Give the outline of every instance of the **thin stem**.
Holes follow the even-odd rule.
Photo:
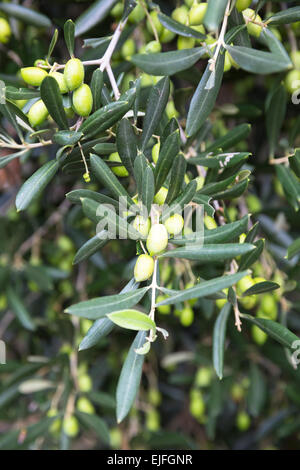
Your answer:
[[[217,45],[213,56],[209,61],[210,64],[209,69],[212,71],[216,70],[215,69],[215,65],[220,52],[221,47],[226,45],[225,44],[224,39],[226,31],[227,25],[230,9],[230,0],[228,0],[223,21],[218,40],[217,41]]]
[[[106,70],[111,84],[115,97],[116,100],[118,100],[120,96],[120,92],[117,85],[111,66],[109,65],[111,64],[107,65]]]

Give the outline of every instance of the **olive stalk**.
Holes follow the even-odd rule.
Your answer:
[[[215,70],[215,65],[220,52],[221,46],[225,47],[225,43],[224,41],[228,20],[228,19],[230,12],[230,0],[228,0],[227,5],[226,7],[223,21],[219,36],[217,41],[217,45],[213,56],[209,61],[210,66],[209,67],[210,70],[213,71]]]

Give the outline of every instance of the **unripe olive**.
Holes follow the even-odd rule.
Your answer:
[[[159,430],[160,426],[160,416],[158,412],[154,409],[152,409],[146,412],[146,428],[150,431],[154,432]]]
[[[153,84],[153,80],[151,75],[144,73],[142,73],[140,77],[141,88],[142,87],[152,86]]]
[[[130,59],[130,58],[135,52],[136,48],[135,41],[131,38],[125,41],[121,48],[121,54],[124,59]]]
[[[274,321],[276,320],[277,316],[277,303],[274,297],[271,293],[264,293],[262,297],[260,303],[260,310],[270,319]]]
[[[206,13],[207,7],[207,3],[202,3],[198,4],[194,4],[191,8],[189,12],[189,24],[192,25],[199,25],[203,23],[204,17]]]
[[[204,223],[206,228],[209,230],[217,228],[217,224],[215,220],[210,216],[207,216],[207,214],[204,218]]]
[[[157,163],[159,157],[160,147],[160,142],[158,142],[153,146],[152,151],[152,159],[155,164]]]
[[[117,19],[121,17],[124,9],[122,1],[121,1],[117,3],[110,11],[111,16]]]
[[[263,345],[266,341],[268,337],[268,335],[256,325],[252,325],[251,332],[253,340],[259,345]]]
[[[169,305],[161,305],[163,306],[158,306],[157,309],[161,314],[170,314],[171,310],[171,306]],[[156,299],[156,303],[160,303],[162,301],[166,299],[166,296],[160,295],[158,295]]]
[[[85,397],[80,397],[77,402],[76,407],[78,410],[84,413],[91,414],[95,414],[95,409],[92,403]]]
[[[177,49],[179,50],[193,48],[195,44],[195,39],[182,36],[179,36],[177,40]]]
[[[202,394],[200,390],[192,389],[190,393],[190,405],[189,407],[191,415],[198,419],[203,417],[203,416],[205,412],[205,403]]]
[[[231,392],[231,396],[232,398],[235,402],[239,402],[244,398],[245,394],[244,388],[240,384],[236,383],[232,385]]]
[[[238,413],[236,419],[236,424],[239,430],[244,432],[248,430],[251,424],[251,420],[249,416],[245,411],[242,411]]]
[[[72,100],[74,109],[77,114],[84,117],[88,116],[92,110],[93,104],[93,98],[92,93],[90,88],[87,84],[83,84],[73,92],[73,95]]]
[[[291,58],[294,65],[296,69],[300,69],[300,51],[296,50],[298,51],[292,51],[290,55],[291,55]]]
[[[146,43],[145,52],[148,53],[156,53],[161,52],[161,46],[160,42],[156,41],[150,41],[147,45]]]
[[[93,324],[93,321],[85,318],[82,318],[80,323],[81,329],[81,331],[83,335],[86,335],[89,330]]]
[[[14,100],[15,104],[17,105],[19,109],[22,109],[27,102],[29,100]]]
[[[50,433],[55,435],[56,434],[60,431],[61,427],[61,420],[59,417],[51,422],[49,429]],[[47,413],[47,417],[51,417],[50,418],[54,417],[58,415],[58,413],[57,409],[53,408],[50,408]]]
[[[255,284],[254,281],[250,275],[246,275],[248,276],[244,276],[240,281],[239,280],[236,286],[237,293],[238,295],[242,295],[243,293],[244,292]]]
[[[49,114],[47,109],[43,101],[39,100],[33,104],[30,109],[28,113],[28,118],[31,126],[34,127],[39,125],[43,123]]]
[[[120,177],[127,177],[129,174],[125,167],[122,165],[118,166],[114,166],[111,168],[113,172],[116,175]],[[120,156],[119,156],[118,152],[115,152],[109,155],[109,161],[114,162],[121,162]]]
[[[152,257],[146,254],[141,254],[138,258],[135,265],[134,271],[134,275],[136,282],[140,282],[148,280],[152,275],[154,270],[154,261]]]
[[[68,89],[64,76],[65,75],[59,72],[55,71],[54,72],[50,72],[49,75],[53,77],[57,81],[59,88],[61,94],[64,94],[68,92]]]
[[[199,387],[206,387],[209,385],[210,385],[212,378],[212,371],[210,368],[206,367],[202,367],[200,368],[199,368],[196,374],[195,381],[195,385]]]
[[[259,37],[262,30],[261,26],[250,21],[252,20],[259,23],[262,23],[262,19],[259,15],[255,13],[255,11],[249,8],[248,8],[243,11],[243,16],[245,20],[247,25],[247,29],[249,34],[255,37]]]
[[[194,319],[194,313],[191,307],[189,306],[187,306],[183,308],[181,312],[180,319],[181,324],[186,327],[190,326],[193,323]]]
[[[157,406],[161,403],[161,395],[159,391],[155,388],[150,388],[148,392],[148,397],[149,401],[152,405]]]
[[[78,377],[78,382],[79,390],[83,392],[87,392],[91,391],[92,387],[92,381],[89,375],[85,374],[83,374]]]
[[[175,214],[171,216],[164,222],[164,224],[169,234],[174,235],[181,233],[184,225],[184,221],[182,216],[179,214]]]
[[[37,67],[24,67],[26,68],[21,68],[21,75],[23,80],[28,84],[34,86],[40,86],[44,78],[48,75],[47,71]]]
[[[63,429],[65,434],[70,437],[73,438],[77,436],[79,431],[79,425],[78,421],[76,417],[72,415],[64,419],[63,424]]]
[[[163,43],[168,43],[172,41],[175,38],[176,34],[168,29],[163,27],[163,29],[160,35],[160,42]]]
[[[43,59],[36,59],[34,63],[35,68],[36,67],[40,67],[41,68],[45,66],[48,66],[47,61]]]
[[[148,235],[151,225],[150,217],[145,219],[142,215],[137,215],[134,220],[132,224],[136,231],[137,231],[144,237],[146,237]]]
[[[196,190],[198,191],[198,190],[202,189],[202,188],[204,184],[205,178],[203,176],[199,176],[195,178],[196,182],[197,182],[197,186]]]
[[[0,310],[3,310],[7,308],[7,299],[5,295],[0,295]]]
[[[225,53],[224,68],[224,72],[226,72],[230,70],[232,65],[231,63],[230,56],[227,50]]]
[[[259,199],[256,195],[252,194],[248,194],[250,195],[247,195],[246,200],[248,207],[249,211],[252,213],[256,213],[261,211],[262,209],[262,205]]]
[[[300,88],[300,70],[297,70],[295,69],[288,72],[285,78],[285,82],[284,82],[286,90],[291,94],[292,94],[297,90]]]
[[[251,5],[252,1],[253,0],[237,0],[235,5],[238,11],[240,11],[240,12],[246,9]]]
[[[176,110],[175,105],[173,100],[171,100],[167,103],[166,110],[166,114],[169,120],[171,120],[173,117],[176,118],[179,116],[179,112]]]
[[[66,108],[64,106],[65,115],[66,113],[67,118],[71,118],[70,119],[74,117],[75,113],[72,107]]]
[[[10,25],[6,19],[4,18],[0,18],[0,42],[5,44],[10,40],[11,34],[11,30]]]
[[[162,224],[156,224],[151,226],[151,228],[148,235],[146,244],[149,252],[151,256],[156,255],[164,251],[167,246],[168,242],[168,233],[164,225]]]
[[[188,7],[190,8],[193,4],[195,1],[196,0],[184,0],[184,2],[187,6]]]
[[[173,10],[172,14],[172,18],[182,24],[188,24],[189,14],[188,16],[189,11],[186,5],[182,5],[182,6],[177,8]]]
[[[125,93],[130,87],[130,82],[133,82],[135,79],[135,75],[132,73],[126,73],[122,81],[121,89],[122,93]]]
[[[163,187],[156,193],[156,195],[154,197],[154,203],[158,204],[159,205],[163,205],[166,199],[168,191],[167,188]]]
[[[130,14],[128,18],[129,21],[133,23],[137,23],[141,22],[144,18],[146,14],[144,9],[140,3],[137,4],[137,5]]]
[[[151,11],[150,14],[151,20],[156,30],[158,35],[160,35],[163,29],[163,27],[159,20],[157,11]],[[152,26],[148,18],[146,24],[148,30],[151,35],[153,35],[153,31]]]
[[[82,63],[79,59],[75,58],[71,58],[66,64],[64,70],[64,75],[65,81],[69,90],[72,91],[79,87],[82,83],[84,79],[84,73],[85,75],[84,67]]]

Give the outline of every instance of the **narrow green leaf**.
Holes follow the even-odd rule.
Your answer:
[[[210,31],[214,31],[218,29],[219,25],[223,19],[226,7],[228,0],[209,0],[208,3],[207,10],[204,19],[204,24],[206,28]]]
[[[53,141],[59,145],[63,146],[68,145],[75,145],[80,139],[83,135],[81,132],[71,131],[60,131],[55,133],[53,137]]]
[[[197,133],[206,120],[213,108],[221,85],[224,68],[224,53],[220,53],[216,61],[215,72],[211,72],[209,68],[209,63],[207,66],[199,84],[193,96],[188,113],[186,127],[186,132],[188,136],[192,136]]]
[[[181,36],[199,39],[205,40],[205,35],[199,32],[194,29],[187,26],[181,23],[162,13],[158,13],[158,18],[161,24],[167,29]]]
[[[195,298],[207,297],[233,285],[236,283],[250,272],[246,271],[234,274],[227,275],[215,278],[207,281],[203,281],[191,288],[180,291],[158,303],[157,306],[164,305],[174,304]]]
[[[250,385],[249,390],[247,396],[247,407],[251,415],[255,417],[259,416],[264,406],[267,397],[267,393],[266,383],[263,375],[255,364],[252,363],[250,369]]]
[[[106,188],[110,190],[114,197],[118,198],[123,196],[130,204],[134,204],[133,203],[127,192],[114,174],[110,169],[106,163],[97,156],[91,153],[90,160],[92,169],[95,174],[97,178]]]
[[[187,162],[183,154],[180,154],[175,157],[174,162],[172,166],[170,178],[170,183],[165,204],[169,204],[173,202],[173,201],[179,194],[183,185],[186,171]]]
[[[0,2],[0,11],[5,12],[10,18],[10,16],[28,24],[38,27],[44,27],[46,28],[51,27],[52,24],[50,19],[46,16],[36,11],[31,8],[27,8],[17,4]]]
[[[31,318],[29,313],[22,301],[21,299],[14,290],[13,291],[11,287],[9,287],[6,292],[7,297],[10,307],[23,327],[28,330],[33,331],[37,328],[35,324]]]
[[[155,330],[156,326],[153,320],[147,315],[139,311],[130,309],[115,311],[106,316],[115,324],[123,328],[139,331],[139,330],[146,331],[153,329]]]
[[[265,20],[267,24],[273,25],[275,26],[276,25],[287,24],[300,21],[300,6],[295,6],[297,7],[293,7],[286,9],[274,14],[270,17]]]
[[[97,234],[83,245],[81,247],[77,252],[74,259],[73,264],[75,265],[86,259],[90,257],[106,244],[109,240],[107,239],[100,238]]]
[[[18,211],[25,210],[30,204],[33,200],[39,197],[42,192],[49,183],[53,178],[58,170],[59,166],[57,160],[51,160],[45,164],[40,168],[23,184],[18,193],[16,197],[16,207]]]
[[[109,444],[110,442],[110,437],[109,430],[104,420],[103,420],[98,416],[94,414],[90,414],[82,412],[76,411],[76,415],[79,419],[80,422],[87,427],[93,430],[104,443]]]
[[[117,128],[116,139],[117,149],[120,156],[121,160],[125,167],[132,176],[134,173],[134,162],[136,158],[137,154],[137,139],[132,126],[130,122],[127,118],[123,118],[119,123]]]
[[[116,392],[117,410],[117,420],[119,424],[127,415],[135,399],[139,386],[141,378],[143,365],[145,356],[137,354],[135,350],[141,348],[145,342],[146,332],[140,331],[133,342],[124,363],[118,383]]]
[[[116,207],[117,208],[119,207],[119,203],[113,199],[103,194],[94,191],[82,189],[77,189],[79,190],[74,190],[66,194],[66,198],[73,203],[80,204],[81,204],[82,197],[83,198],[88,198],[96,201],[97,202],[105,204],[110,204]]]
[[[65,42],[69,52],[70,56],[73,57],[74,55],[74,49],[75,29],[75,25],[71,19],[70,19],[66,21],[64,25],[64,36]]]
[[[283,165],[276,165],[276,170],[277,176],[282,186],[287,197],[292,205],[296,211],[299,209],[300,203],[300,184],[298,180],[294,174],[291,169]]]
[[[266,111],[266,122],[267,134],[269,142],[270,148],[270,154],[273,158],[279,138],[281,128],[283,124],[285,116],[287,104],[287,93],[285,88],[283,84],[279,84],[276,89],[272,91],[271,97]]]
[[[268,52],[246,47],[240,46],[234,46],[226,45],[226,48],[230,54],[240,67],[249,72],[257,74],[269,74],[286,70],[291,67],[291,63],[285,60],[279,55],[272,52]]]
[[[150,138],[154,132],[158,125],[165,109],[169,97],[170,89],[170,81],[168,77],[163,77],[151,90],[148,99],[146,109],[143,126],[143,131],[140,143],[142,150],[145,148]]]
[[[187,247],[174,249],[171,251],[164,252],[160,257],[161,258],[169,257],[174,258],[182,258],[186,259],[195,260],[204,263],[222,262],[245,254],[255,249],[253,245],[246,243],[238,244],[240,243],[228,243],[226,244],[210,244],[200,247],[195,244],[195,246],[191,245]]]
[[[55,46],[57,42],[58,36],[58,31],[56,28],[53,34],[52,38],[49,45],[47,56],[47,60],[49,60],[51,57]]]
[[[75,27],[75,36],[77,37],[83,34],[91,29],[103,20],[108,14],[114,5],[118,0],[97,0],[76,20]]]
[[[222,309],[219,314],[216,320],[214,325],[213,336],[213,362],[216,373],[220,380],[223,378],[224,353],[227,322],[232,306],[228,301]]]
[[[180,195],[174,200],[170,206],[170,207],[163,211],[162,218],[163,222],[165,222],[172,213],[177,213],[179,209],[183,209],[185,205],[187,205],[194,197],[196,192],[197,184],[195,180],[192,180],[184,189]]]
[[[243,318],[253,324],[257,326],[274,339],[284,346],[292,349],[294,341],[299,341],[299,337],[293,333],[284,326],[278,323],[268,319],[259,318],[246,314],[241,314],[241,318]]]
[[[26,88],[18,88],[11,86],[6,86],[5,89],[5,95],[7,99],[16,100],[27,100],[35,98],[37,98],[40,96],[40,92],[37,90],[30,89]]]
[[[79,317],[86,318],[93,320],[101,318],[110,313],[119,310],[128,309],[137,304],[143,297],[147,291],[147,287],[138,289],[121,294],[107,296],[101,297],[86,301],[81,302],[77,304],[71,306],[66,309],[65,312]]]
[[[254,285],[245,291],[243,292],[242,296],[244,297],[250,295],[255,295],[274,290],[279,288],[280,287],[277,283],[269,281],[263,281],[265,282],[260,282]]]
[[[167,177],[173,163],[180,149],[179,135],[179,131],[177,130],[167,138],[163,145],[161,150],[159,154],[159,158],[155,167],[155,190],[156,192],[161,188]]]
[[[93,97],[93,111],[98,111],[101,107],[101,96],[103,85],[104,78],[103,76],[103,72],[98,68],[93,72],[91,82],[91,89]]]
[[[58,125],[60,129],[64,130],[68,130],[68,124],[66,115],[64,110],[62,98],[57,81],[51,76],[47,76],[43,81],[40,88],[41,92],[41,97],[47,108],[51,116]]]
[[[141,199],[143,204],[146,208],[148,212],[149,214],[150,212],[154,197],[155,193],[155,185],[154,176],[152,168],[153,167],[147,166],[144,173],[143,174]]]
[[[296,239],[288,248],[287,254],[287,258],[290,259],[292,258],[300,252],[300,237]]]
[[[206,48],[202,47],[195,48],[151,54],[136,54],[131,57],[131,62],[148,74],[162,76],[160,75],[168,76],[173,75],[179,72],[187,69],[193,66],[206,52]]]
[[[259,258],[264,248],[265,242],[263,239],[261,239],[257,241],[252,244],[256,246],[256,249],[255,249],[241,257],[241,259],[239,263],[239,271],[241,271],[250,268]]]
[[[207,157],[194,157],[189,159],[188,162],[189,164],[200,165],[209,168],[215,168],[219,169],[232,167],[245,160],[249,157],[250,153],[248,152],[235,152],[231,153],[221,154]]]

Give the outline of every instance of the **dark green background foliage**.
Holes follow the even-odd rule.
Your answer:
[[[170,40],[162,42],[162,51],[151,54],[144,46],[156,38],[146,19],[127,18],[136,2],[126,1],[124,10],[116,11],[114,0],[76,1],[32,1],[29,8],[0,1],[0,14],[10,21],[12,36],[0,49],[0,78],[6,85],[6,102],[0,105],[0,339],[6,342],[7,362],[0,366],[0,449],[300,449],[300,370],[290,362],[300,331],[299,265],[300,143],[300,123],[297,85],[291,86],[292,78],[300,80],[300,58],[295,52],[300,45],[300,8],[296,2],[260,1],[251,3],[267,25],[257,37],[249,36],[242,14],[234,8],[224,23],[227,2],[210,2],[201,32],[171,17],[173,10],[184,2],[144,2],[160,35],[169,31]],[[204,204],[205,216],[204,247],[185,251],[188,235],[174,242],[159,258],[159,269],[154,280],[162,287],[157,293],[156,325],[170,333],[166,341],[159,330],[148,354],[136,354],[154,331],[131,331],[127,321],[152,321],[131,311],[138,303],[138,311],[148,314],[151,309],[151,280],[138,286],[132,277],[137,255],[143,253],[141,241],[121,240],[99,241],[95,234],[97,204],[116,204],[119,195],[126,196],[128,204],[135,195],[149,208],[161,187],[168,188],[167,203]],[[36,59],[47,59],[52,64],[65,64],[73,54],[83,61],[95,61],[85,66],[85,83],[90,84],[94,100],[92,115],[83,121],[66,116],[65,110],[71,108],[70,94],[60,95],[55,79],[46,77],[40,88],[25,85],[18,69],[33,66]],[[110,61],[122,97],[116,96],[104,67],[100,71],[95,62],[104,55],[120,20],[126,24]],[[31,130],[26,115],[36,99],[43,99],[51,116],[40,126]],[[108,155],[118,151],[128,176],[118,179]],[[225,37],[218,50],[207,47],[217,31]],[[152,147],[160,140],[160,157],[154,168]],[[72,431],[61,426],[73,415]],[[121,317],[107,315],[126,308]],[[238,318],[242,323],[241,333],[234,323]]]

